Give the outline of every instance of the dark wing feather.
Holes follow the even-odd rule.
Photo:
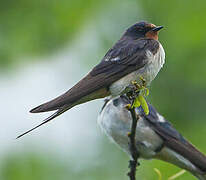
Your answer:
[[[146,54],[146,50],[150,50],[151,52],[156,53],[159,47],[159,42],[152,39],[127,40],[123,38],[117,42],[114,47],[109,50],[102,60],[97,66],[93,68],[91,72],[68,91],[62,95],[58,97],[53,100],[39,106],[31,110],[31,112],[42,112],[54,110],[58,109],[65,105],[70,105],[80,100],[79,104],[88,101],[90,99],[82,101],[80,99],[94,92],[103,88],[105,89],[111,85],[111,84],[119,79],[124,76],[134,71],[143,67],[148,61]],[[104,95],[99,93],[99,96],[94,96],[93,99],[101,98],[109,95],[106,91]],[[118,61],[114,61],[114,58],[118,58]]]
[[[114,82],[126,75],[130,73],[143,67],[148,61],[146,51],[149,50],[154,54],[156,53],[159,48],[159,42],[152,39],[141,39],[135,40],[127,39],[128,37],[123,36],[114,46],[114,47],[110,49],[102,60],[97,66],[93,68],[91,72],[74,86],[68,91],[62,95],[56,98],[33,109],[29,112],[35,113],[56,110],[56,112],[46,119],[39,125],[17,137],[17,139],[28,133],[48,122],[55,118],[61,114],[75,105],[83,103],[90,100],[104,97],[109,95],[107,88]],[[118,58],[118,60],[114,61],[115,58]]]
[[[139,69],[144,66],[147,62],[146,54],[146,50],[150,50],[151,51],[155,54],[157,51],[159,47],[159,43],[156,41],[152,39],[143,39],[126,41],[125,39],[122,39],[115,44],[114,47],[109,50],[104,57],[100,63],[95,67],[93,69],[90,74],[93,76],[103,73],[105,73],[108,77],[116,73],[122,73],[122,70],[126,70],[129,66],[134,66],[135,69]],[[115,58],[119,58],[119,60],[114,60]],[[129,73],[132,72],[131,70]]]
[[[161,122],[157,121],[158,117],[157,115],[157,111],[150,105],[149,106],[150,110],[150,114],[147,116],[144,117],[150,122],[151,126],[155,132],[161,136],[164,140],[164,144],[168,147],[181,155],[187,159],[197,167],[203,172],[206,173],[206,156],[203,154],[198,150],[190,143],[174,128],[173,128],[171,124],[165,120],[165,122]]]

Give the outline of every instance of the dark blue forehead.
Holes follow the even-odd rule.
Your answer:
[[[135,35],[136,38],[137,34],[141,34],[141,33],[143,34],[149,30],[150,28],[149,24],[151,24],[145,21],[141,21],[141,22],[136,23],[128,28],[127,30],[127,34],[131,35]]]
[[[144,27],[148,24],[146,21],[143,21],[136,23],[135,26]]]
[[[145,21],[141,21],[137,23],[136,23],[129,28],[135,28],[133,27],[138,28],[143,28],[147,27],[150,23],[149,23]]]

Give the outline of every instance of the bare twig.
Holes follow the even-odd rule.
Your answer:
[[[129,161],[129,165],[130,171],[129,170],[128,175],[130,179],[131,180],[136,180],[136,168],[139,164],[138,162],[139,154],[136,148],[135,138],[137,122],[139,118],[136,113],[135,111],[135,107],[130,106],[128,109],[130,111],[132,118],[132,124],[131,131],[132,132],[128,133],[128,136],[130,140],[129,145],[129,149],[131,153],[132,158],[133,159]]]

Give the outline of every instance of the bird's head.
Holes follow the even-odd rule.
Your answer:
[[[164,27],[162,26],[157,26],[153,24],[143,21],[139,22],[135,24],[128,28],[125,34],[127,36],[131,37],[135,39],[142,38],[144,37],[153,39],[158,40],[158,31]]]

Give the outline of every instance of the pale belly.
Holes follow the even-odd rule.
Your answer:
[[[151,84],[149,83],[154,79],[148,76],[151,76],[148,73],[144,72],[145,68],[143,68],[139,70],[131,73],[122,78],[115,82],[110,86],[110,91],[112,96],[116,96],[120,94],[124,91],[126,87],[128,87],[131,83],[133,81],[137,81],[138,84],[141,84],[140,77],[142,76],[146,81],[147,85]]]
[[[141,83],[140,77],[142,76],[146,81],[147,87],[156,76],[162,67],[164,63],[165,55],[163,47],[162,47],[160,43],[160,48],[159,52],[154,55],[149,51],[147,52],[148,62],[145,66],[140,69],[133,72],[123,77],[117,81],[112,84],[109,88],[112,96],[116,96],[120,94],[124,91],[127,86],[131,84],[132,81],[136,81],[139,83]]]

